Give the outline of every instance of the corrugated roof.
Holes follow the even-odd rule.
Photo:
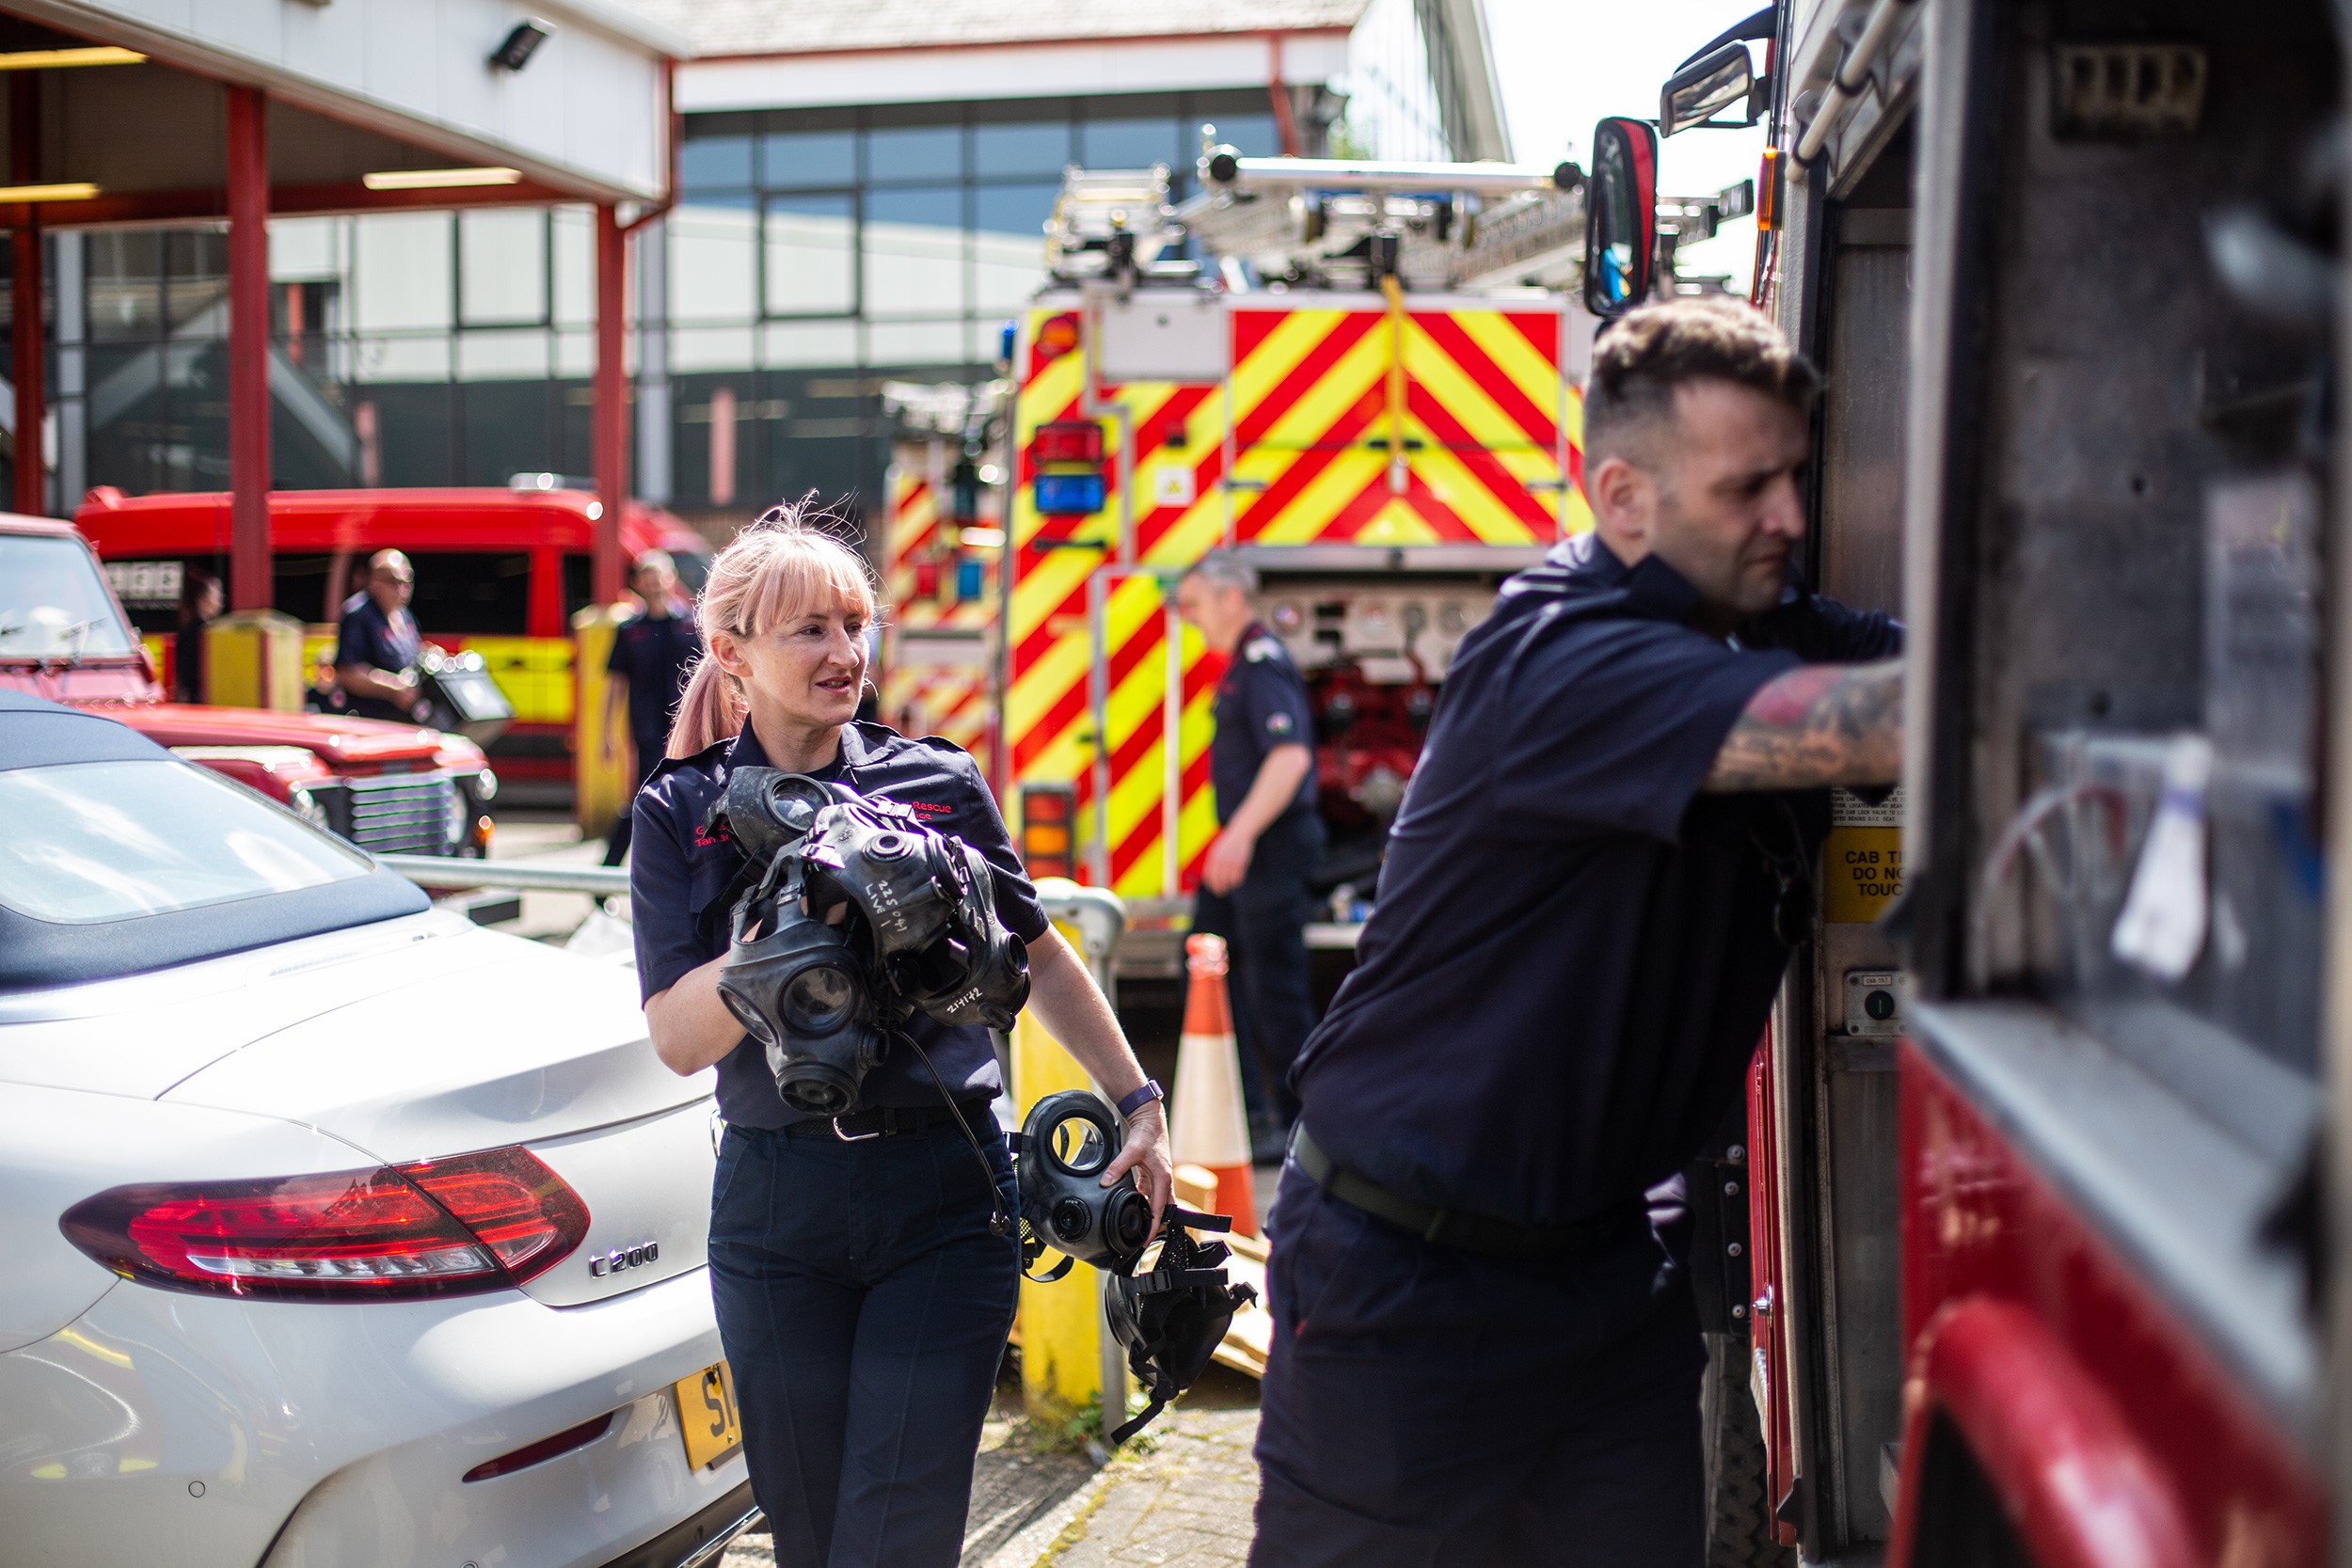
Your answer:
[[[619,0],[620,4],[690,38],[697,57],[1227,33],[1251,33],[1354,27],[1370,0],[1186,0],[1182,6],[1141,0]]]

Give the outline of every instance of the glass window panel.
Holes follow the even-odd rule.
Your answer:
[[[771,323],[762,327],[762,363],[771,368],[839,368],[854,366],[857,361],[857,325],[852,321]]]
[[[750,321],[758,314],[755,294],[755,214],[746,210],[693,204],[675,207],[665,221],[670,236],[668,265],[669,313],[672,321]]]
[[[1178,163],[1178,133],[1174,121],[1167,117],[1143,119],[1110,119],[1083,122],[1079,128],[1081,165],[1091,169],[1141,169],[1155,164]]]
[[[96,230],[87,236],[86,252],[88,328],[95,341],[144,341],[159,335],[162,301],[160,276],[162,261],[161,232],[151,230]]]
[[[342,269],[341,233],[348,220],[339,217],[272,219],[267,226],[270,275],[273,281],[287,281],[341,278]]]
[[[560,331],[555,334],[555,375],[567,380],[583,380],[593,376],[596,358],[596,341],[593,333],[580,331]]]
[[[728,186],[749,186],[753,182],[752,138],[748,135],[723,135],[690,137],[682,143],[679,152],[679,175],[681,186],[692,190]]]
[[[1041,238],[1059,193],[1059,182],[982,185],[975,189],[975,223],[979,230]]]
[[[594,274],[594,211],[583,206],[556,207],[551,215],[554,299],[554,321],[566,325],[593,325],[595,318]]]
[[[457,372],[462,379],[544,379],[549,372],[549,332],[541,328],[512,330],[469,331],[460,335],[457,341]]]
[[[761,182],[769,188],[850,184],[856,180],[854,132],[847,130],[782,133],[767,135],[761,139]]]
[[[1021,124],[982,124],[975,127],[973,145],[974,172],[978,175],[1057,175],[1072,160],[1072,131],[1068,121],[1057,120]]]
[[[871,181],[918,180],[942,177],[956,178],[962,173],[962,130],[959,125],[879,128],[866,132],[867,179]]]
[[[462,318],[468,325],[512,325],[545,322],[548,316],[547,219],[542,210],[492,208],[462,212],[458,216]]]
[[[767,206],[764,223],[766,314],[771,315],[848,314],[855,309],[854,226],[853,198],[847,193],[771,198]]]
[[[687,372],[751,370],[754,365],[754,329],[749,322],[739,325],[674,328],[670,336],[671,367],[674,372]]]
[[[961,227],[961,189],[950,186],[868,192],[864,227],[864,312],[869,316],[962,313],[965,290],[964,231]]]
[[[409,329],[447,330],[452,325],[453,270],[449,213],[404,213],[362,215],[355,221],[354,322],[360,332]]]
[[[872,322],[867,325],[866,364],[873,366],[961,364],[966,344],[966,324],[961,319],[939,321]]]
[[[446,382],[451,371],[451,338],[437,335],[408,338],[379,338],[360,340],[357,359],[358,379],[368,382]]]
[[[1217,139],[1222,144],[1233,146],[1245,156],[1279,156],[1281,152],[1279,130],[1271,114],[1248,115],[1236,114],[1214,117]]]
[[[17,769],[0,776],[0,870],[8,907],[32,918],[57,923],[90,923],[161,913],[356,879],[371,873],[368,860],[335,838],[207,769],[186,763],[158,759],[103,762]]]
[[[1045,278],[1044,240],[1041,233],[1025,237],[979,231],[974,237],[975,309],[991,318],[1017,311],[1024,307]]]

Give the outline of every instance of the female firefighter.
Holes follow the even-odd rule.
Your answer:
[[[1048,1029],[1119,1102],[1127,1138],[1104,1184],[1135,1168],[1156,1212],[1167,1205],[1172,1178],[1163,1108],[1089,972],[1042,913],[976,764],[954,745],[857,721],[877,595],[865,562],[790,506],[773,508],[716,557],[696,613],[706,650],[684,691],[664,760],[635,800],[631,887],[640,977],[653,1045],[664,1065],[684,1075],[715,1066],[725,1130],[715,1180],[708,1255],[721,1339],[734,1380],[751,1480],[783,1564],[954,1565],[960,1556],[978,1438],[1017,1300],[1017,1241],[991,1220],[1019,1212],[1010,1160],[990,1103],[1004,1086],[987,1031],[915,1019],[906,1031],[923,1052],[893,1047],[864,1079],[854,1115],[812,1117],[783,1101],[765,1053],[725,1006],[717,989],[742,854],[709,820],[734,768],[764,766],[821,778],[911,807],[930,829],[971,845],[991,863],[998,918],[1027,943],[1032,1005]],[[967,1139],[977,1138],[998,1191],[989,1192]]]

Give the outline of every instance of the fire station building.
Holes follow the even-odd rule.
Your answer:
[[[641,252],[638,432],[641,487],[691,517],[739,515],[779,495],[877,496],[889,451],[882,383],[979,381],[995,376],[1001,329],[1044,278],[1042,231],[1066,166],[1170,168],[1177,198],[1189,194],[1202,123],[1246,153],[1429,159],[1510,156],[1479,0],[1079,0],[1045,7],[1016,0],[897,0],[850,7],[812,0],[636,0],[644,11],[688,37],[694,57],[679,68],[675,100],[683,115],[678,203],[663,222],[667,245]]]

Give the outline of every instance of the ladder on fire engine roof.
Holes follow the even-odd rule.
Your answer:
[[[1430,292],[1523,286],[1566,289],[1579,277],[1583,239],[1582,174],[1570,164],[1552,170],[1500,164],[1407,163],[1247,157],[1214,142],[1214,126],[1203,126],[1198,194],[1171,207],[1168,166],[1120,171],[1069,169],[1048,230],[1048,266],[1062,283],[1100,278],[1141,285],[1200,286],[1203,263],[1233,293],[1278,280],[1289,286],[1375,290],[1391,270],[1408,291]],[[1189,238],[1200,260],[1173,256]]]

